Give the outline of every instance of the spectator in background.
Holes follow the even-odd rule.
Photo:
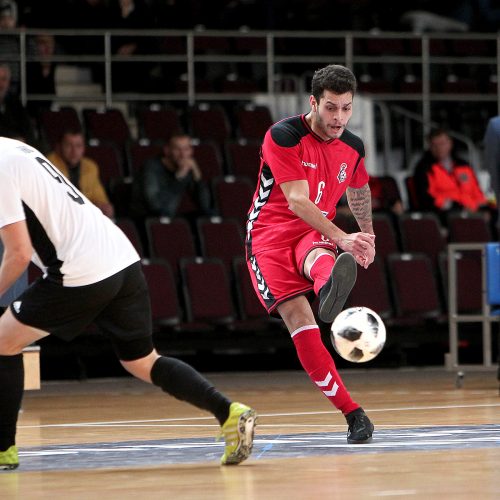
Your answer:
[[[62,135],[55,148],[54,152],[50,153],[47,157],[52,164],[57,168],[95,205],[100,208],[104,215],[110,218],[114,218],[114,207],[110,202],[104,187],[101,182],[99,176],[99,168],[97,164],[89,158],[84,156],[85,152],[85,140],[82,132],[78,130],[67,130]]]
[[[4,63],[0,63],[0,136],[12,138],[20,140],[31,145],[35,145],[35,134],[31,119],[27,111],[17,97],[11,91],[11,73],[10,66]]]
[[[486,170],[490,175],[490,180],[491,188],[495,195],[497,207],[500,200],[500,116],[497,116],[490,119],[488,122],[484,138],[484,166]],[[497,212],[497,238],[500,237],[500,220]]]
[[[446,224],[446,214],[452,210],[466,210],[472,212],[476,212],[481,209],[487,209],[488,202],[481,189],[473,168],[464,160],[458,157],[454,151],[454,143],[448,132],[443,129],[435,129],[428,136],[429,147],[418,162],[415,168],[415,186],[420,209],[438,213],[443,223]]]
[[[9,64],[11,73],[10,78],[10,84],[12,92],[17,94],[20,89],[20,67],[19,63],[20,53],[20,41],[18,35],[7,35],[5,34],[0,37],[0,60],[3,60]],[[18,11],[16,2],[12,0],[0,0],[0,32],[7,30],[11,30],[17,27]]]
[[[190,137],[184,134],[177,134],[172,136],[163,149],[162,155],[146,161],[141,174],[134,186],[134,214],[139,217],[154,216],[164,216],[175,217],[186,193],[190,194],[195,202],[195,215],[211,215],[211,202],[209,188],[203,180],[201,170],[193,156],[193,150]]]
[[[116,0],[110,3],[110,9],[109,28],[127,30],[151,29],[154,22],[145,2],[140,0]],[[113,62],[113,91],[141,91],[150,79],[144,76],[151,70],[151,64],[143,62],[127,62]],[[113,36],[111,42],[113,55],[125,56],[152,53],[154,44],[152,38],[135,36]]]
[[[37,59],[37,61],[27,62],[27,94],[49,94],[53,95],[56,93],[55,76],[56,63],[51,59],[55,52],[55,39],[53,35],[47,34],[39,34],[34,37],[34,43],[33,54]],[[52,100],[44,100],[42,101],[30,101],[27,106],[28,111],[34,116],[38,116],[39,112],[43,109],[50,108]]]

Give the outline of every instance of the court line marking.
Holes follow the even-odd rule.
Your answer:
[[[159,419],[106,421],[71,423],[28,425],[18,425],[18,429],[43,428],[76,427],[110,426],[154,423],[188,421],[213,420],[214,416],[204,416],[202,417],[188,417]],[[392,408],[366,409],[367,413],[410,411],[444,410],[449,409],[480,408],[491,408],[500,407],[500,403],[485,403],[483,404],[449,405],[419,406]],[[331,411],[303,412],[279,413],[257,413],[261,417],[271,418],[288,416],[286,417],[338,414],[336,409]]]

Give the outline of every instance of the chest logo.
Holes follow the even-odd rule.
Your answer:
[[[339,183],[343,183],[346,180],[347,176],[346,172],[347,168],[347,164],[346,163],[342,163],[340,166],[338,175],[337,176]]]

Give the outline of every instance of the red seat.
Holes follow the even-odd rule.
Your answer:
[[[39,126],[42,139],[46,142],[49,147],[53,149],[58,141],[61,137],[63,132],[68,130],[77,131],[75,130],[82,131],[82,126],[77,111],[71,107],[63,107],[56,110],[42,110],[39,119]]]
[[[400,254],[392,254],[387,258],[388,271],[396,312],[396,321],[404,322],[424,323],[426,319],[439,319],[442,314],[442,309],[435,269],[429,256],[422,253],[402,253]]]
[[[93,141],[85,147],[85,155],[94,160],[98,164],[101,181],[106,188],[109,188],[114,181],[124,177],[124,168],[122,159],[123,157],[119,150],[112,143],[102,143],[97,141]]]
[[[223,106],[213,104],[201,103],[189,109],[188,116],[188,124],[191,135],[201,141],[211,141],[216,143],[221,147],[231,136],[231,131],[229,121]]]
[[[434,213],[426,212],[416,212],[412,213],[406,213],[399,216],[399,225],[402,243],[402,248],[404,252],[420,252],[429,256],[436,269],[438,264],[438,257],[441,252],[445,250],[447,242],[443,234],[441,225],[438,218]]]
[[[184,258],[180,260],[181,277],[188,322],[204,322],[219,325],[229,325],[235,321],[235,315],[232,300],[230,281],[224,264],[220,259],[194,258]]]
[[[141,262],[143,271],[148,285],[150,295],[153,325],[155,330],[162,330],[176,326],[180,324],[182,318],[181,311],[178,299],[176,283],[170,266],[167,262],[160,260],[143,259]]]
[[[228,141],[225,146],[227,162],[231,174],[240,177],[246,177],[253,182],[256,182],[260,166],[260,143],[255,141],[247,141],[241,139],[237,141]]]
[[[140,257],[144,257],[144,252],[142,242],[140,237],[139,232],[134,222],[130,219],[126,217],[121,218],[117,219],[116,224],[125,234],[133,245]]]
[[[200,218],[196,221],[198,232],[198,236],[201,246],[202,256],[210,258],[210,257],[221,258],[230,274],[234,257],[244,256],[244,238],[241,224],[236,219],[223,219],[220,217],[212,217],[210,218]]]
[[[193,155],[202,173],[202,178],[209,183],[213,179],[224,174],[222,160],[219,146],[215,143],[211,142],[194,142],[193,147]]]
[[[450,243],[485,243],[491,241],[492,239],[491,231],[488,223],[483,214],[479,213],[459,212],[451,212],[447,218],[447,224],[449,232],[448,239]]]
[[[176,279],[179,279],[179,262],[182,257],[192,257],[196,256],[196,251],[194,238],[190,227],[187,221],[181,218],[148,218],[145,223],[148,240],[150,257],[162,259],[169,263]]]
[[[253,183],[247,179],[242,177],[227,176],[214,179],[213,186],[214,202],[219,215],[224,218],[236,218],[243,227],[245,226],[248,211],[250,208],[255,189]]]
[[[152,105],[149,107],[140,109],[137,113],[137,119],[140,138],[147,139],[152,142],[159,141],[166,141],[174,134],[182,132],[182,128],[178,111],[175,108],[167,106]]]
[[[126,144],[131,138],[131,133],[125,117],[121,110],[114,108],[107,109],[83,109],[83,116],[87,133],[89,139],[97,139],[101,142],[110,142],[116,146],[123,155]]]
[[[248,104],[243,106],[239,106],[236,110],[235,114],[236,122],[236,132],[238,137],[250,140],[255,140],[262,141],[269,127],[273,124],[273,120],[269,108],[261,105]]]

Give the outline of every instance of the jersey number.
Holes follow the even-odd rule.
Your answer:
[[[325,183],[324,181],[320,181],[318,184],[318,189],[316,198],[314,202],[317,205],[320,201],[322,197],[324,188],[325,188]]]
[[[70,198],[75,202],[81,205],[85,203],[83,199],[71,184],[57,171],[53,165],[46,160],[37,156],[36,159],[52,177],[60,183],[65,185],[67,189],[67,193]]]

